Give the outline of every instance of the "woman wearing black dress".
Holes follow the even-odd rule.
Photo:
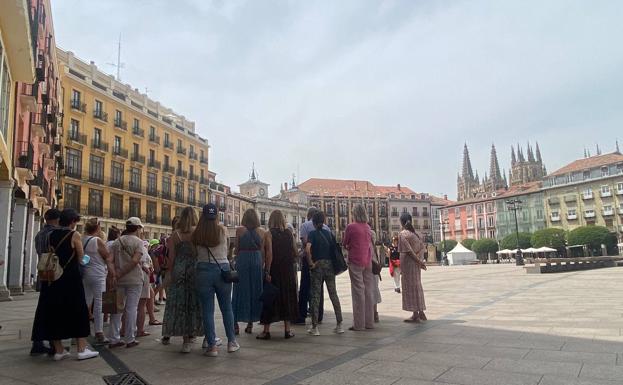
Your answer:
[[[34,320],[32,340],[37,341],[48,340],[52,341],[55,351],[54,360],[59,361],[69,357],[70,353],[65,350],[62,343],[63,339],[77,338],[77,359],[82,360],[97,357],[99,353],[88,349],[86,339],[90,335],[89,313],[85,299],[85,295],[79,268],[79,263],[83,258],[84,254],[80,236],[74,229],[80,220],[79,214],[73,209],[62,210],[59,223],[60,227],[52,231],[49,237],[49,243],[55,250],[64,269],[62,276],[57,280],[50,283],[44,282],[41,287],[40,296]]]

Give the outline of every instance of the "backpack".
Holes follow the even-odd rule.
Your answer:
[[[64,266],[60,266],[60,261],[54,247],[48,242],[49,251],[42,254],[37,265],[38,277],[42,282],[47,282],[49,284],[60,279],[64,271],[75,255],[75,250],[73,250],[72,255]],[[68,237],[74,233],[74,231],[70,231],[64,236],[56,246],[57,249]],[[49,234],[48,239],[49,241]]]

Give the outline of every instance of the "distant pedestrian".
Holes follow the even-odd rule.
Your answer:
[[[403,310],[413,312],[412,316],[404,321],[418,323],[422,320],[427,320],[426,316],[424,312],[426,309],[423,290],[421,280],[421,270],[426,270],[426,265],[423,256],[425,246],[423,236],[417,233],[412,224],[412,218],[410,214],[405,212],[401,214],[400,221],[403,229],[399,234],[399,241],[398,246],[400,254],[400,262],[402,277],[402,306]]]
[[[375,284],[375,279],[372,273],[372,239],[370,226],[368,224],[368,217],[365,209],[362,204],[356,204],[352,211],[354,222],[348,225],[345,231],[344,240],[345,247],[348,251],[348,262],[351,285],[352,304],[353,308],[353,325],[350,330],[360,331],[374,328]]]
[[[270,244],[266,233],[260,226],[259,219],[255,210],[251,208],[245,211],[241,222],[242,226],[238,227],[236,231],[236,244],[235,249],[237,254],[235,260],[237,270],[239,274],[239,282],[234,284],[232,301],[236,333],[239,333],[238,322],[246,322],[245,334],[252,334],[253,323],[259,321],[262,305],[260,298],[263,288],[265,257]]]
[[[228,250],[227,229],[217,222],[218,214],[217,206],[211,203],[204,206],[201,216],[192,237],[193,244],[197,247],[197,290],[201,303],[203,326],[205,337],[203,346],[205,355],[213,357],[218,355],[217,345],[219,345],[215,330],[214,311],[214,296],[216,296],[222,316],[224,329],[228,339],[228,352],[232,353],[240,349],[235,337],[234,318],[232,307],[232,283],[224,281],[222,271],[232,271],[228,257]]]
[[[297,255],[296,248],[291,230],[287,229],[284,216],[280,210],[274,210],[269,217],[268,225],[270,233],[272,249],[272,257],[265,269],[269,270],[270,283],[278,288],[278,294],[273,304],[264,304],[260,321],[264,326],[264,330],[256,339],[270,339],[270,323],[284,321],[284,337],[288,339],[295,336],[290,327],[291,322],[297,320],[298,312],[296,278],[295,264]]]
[[[85,232],[81,239],[85,254],[89,256],[88,263],[81,267],[85,295],[87,306],[90,306],[93,302],[93,311],[95,339],[97,343],[104,344],[109,342],[105,337],[103,331],[102,293],[106,291],[107,283],[110,288],[116,285],[115,267],[113,258],[101,237],[101,228],[97,218],[92,218],[86,221],[84,228]]]
[[[390,275],[393,279],[396,293],[401,293],[401,288],[400,283],[401,279],[400,258],[400,253],[398,250],[398,236],[394,236],[392,239],[392,243],[389,247],[385,247],[386,252],[389,256],[389,269]]]
[[[196,268],[197,258],[195,248],[192,241],[192,236],[198,221],[193,207],[186,207],[182,211],[176,227],[172,235],[169,239],[167,247],[169,251],[168,271],[170,275],[170,285],[167,290],[167,297],[162,332],[167,339],[173,336],[183,336],[182,353],[190,353],[194,337],[203,335],[203,327],[199,297],[197,293]]]
[[[59,361],[71,355],[65,350],[61,340],[74,338],[77,340],[78,360],[83,360],[96,357],[100,354],[87,348],[86,338],[90,333],[90,328],[88,308],[85,299],[85,295],[79,268],[79,262],[83,259],[84,253],[79,233],[75,231],[76,226],[80,219],[79,214],[73,209],[67,208],[61,212],[59,223],[60,227],[52,230],[49,235],[49,245],[58,257],[60,264],[63,268],[63,274],[55,281],[43,282],[34,321],[32,341],[52,341],[55,349],[54,360]]]
[[[315,229],[312,219],[314,214],[320,210],[314,207],[310,207],[307,212],[307,221],[301,224],[299,232],[302,249],[300,255],[301,264],[298,303],[299,308],[297,324],[305,325],[307,316],[311,314],[310,296],[311,284],[311,276],[306,253],[307,235]],[[322,324],[324,309],[323,303],[324,301],[324,292],[322,292],[319,301],[318,318],[318,322]],[[324,224],[323,229],[330,231],[329,227]]]
[[[333,263],[336,244],[331,232],[323,228],[325,219],[324,213],[319,211],[314,214],[312,219],[315,229],[307,235],[306,254],[307,260],[311,273],[311,282],[310,299],[312,318],[312,324],[308,333],[315,336],[319,336],[318,321],[319,306],[324,283],[325,283],[333,306],[336,318],[337,324],[333,331],[338,334],[344,333],[342,325],[343,318],[339,298],[337,293]]]

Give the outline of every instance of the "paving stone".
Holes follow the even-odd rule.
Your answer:
[[[436,381],[447,383],[466,385],[537,385],[542,376],[539,375],[527,374],[523,374],[476,369],[464,368],[452,368],[436,379]]]
[[[585,364],[582,368],[579,378],[590,378],[623,381],[623,366],[606,365],[590,364]]]
[[[399,362],[375,362],[358,370],[357,373],[386,373],[396,377],[411,378],[427,380],[433,380],[448,369],[451,365],[417,365],[411,362],[407,363]]]
[[[438,365],[450,367],[458,367],[475,368],[479,369],[485,366],[491,359],[486,357],[470,356],[446,353],[423,352],[419,352],[408,358],[405,362],[409,363],[413,363],[417,365]]]
[[[525,359],[558,362],[574,362],[587,363],[608,364],[615,365],[617,355],[612,353],[599,353],[581,352],[559,351],[537,350],[532,350],[524,357]]]
[[[539,385],[621,385],[623,382],[621,381],[614,381],[604,380],[592,378],[587,378],[567,377],[551,375],[547,374],[548,375],[544,375]]]
[[[471,355],[493,358],[498,357],[520,359],[526,355],[529,351],[528,349],[506,348],[502,347],[459,345],[448,352],[452,354]]]
[[[490,361],[483,369],[488,370],[492,370],[521,373],[542,374],[552,374],[568,376],[578,376],[582,367],[582,363],[558,362],[527,360],[497,359],[497,358]]]

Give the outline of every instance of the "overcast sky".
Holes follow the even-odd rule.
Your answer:
[[[491,142],[496,144],[501,168],[509,168],[511,143],[539,142],[549,172],[583,155],[585,145],[594,153],[598,143],[603,152],[613,151],[617,136],[623,146],[623,2],[555,0],[521,1],[389,1],[121,0],[52,0],[57,44],[87,61],[92,60],[103,70],[114,74],[115,68],[105,63],[115,62],[118,35],[122,35],[122,80],[196,122],[198,133],[211,141],[210,169],[218,173],[217,179],[234,187],[247,179],[253,161],[262,179],[271,184],[271,195],[299,169],[301,182],[311,177],[365,179],[377,184],[403,184],[419,191],[456,196],[456,172],[460,170],[463,142],[468,142],[474,167],[481,176],[488,170]]]

